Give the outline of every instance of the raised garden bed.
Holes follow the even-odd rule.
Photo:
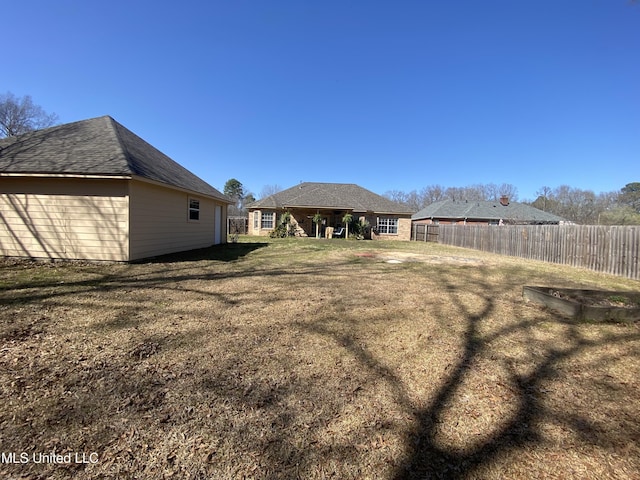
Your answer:
[[[523,297],[527,300],[543,305],[557,312],[577,320],[586,321],[613,322],[632,322],[640,320],[640,292],[571,289],[537,286],[523,286]]]

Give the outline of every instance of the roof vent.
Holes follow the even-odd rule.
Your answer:
[[[502,195],[500,198],[500,204],[503,206],[508,206],[509,204],[509,197],[505,195]]]

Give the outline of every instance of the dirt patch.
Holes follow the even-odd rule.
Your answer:
[[[640,308],[640,294],[627,293],[621,292],[589,291],[588,293],[583,291],[570,291],[549,289],[549,294],[555,297],[571,301],[585,305],[597,307],[610,307],[632,309]]]
[[[444,255],[425,254],[409,252],[377,252],[373,253],[356,253],[355,255],[362,258],[367,258],[376,259],[390,263],[397,263],[414,262],[435,264],[440,265],[444,264],[463,265],[479,265],[484,264],[482,260],[478,258]]]
[[[551,309],[569,318],[580,321],[609,322],[634,322],[640,320],[640,293],[620,291],[611,291],[588,289],[552,288],[537,286],[523,286],[523,298],[527,300]]]

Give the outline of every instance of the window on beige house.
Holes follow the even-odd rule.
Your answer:
[[[189,209],[188,213],[189,215],[188,217],[190,221],[198,221],[200,216],[200,202],[199,200],[190,198],[189,201]]]

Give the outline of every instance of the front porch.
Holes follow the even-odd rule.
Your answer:
[[[343,221],[346,214],[351,214],[353,219],[348,229],[350,234],[354,231],[354,222],[358,222],[363,225],[370,225],[377,220],[371,211],[370,215],[360,212],[356,213],[347,209],[332,209],[288,208],[289,209],[257,210],[251,212],[249,233],[255,235],[268,235],[281,221],[282,215],[286,213],[290,215],[289,222],[292,226],[295,236],[304,237],[319,237],[324,238],[331,230],[327,231],[330,227],[334,232],[345,229],[340,237],[345,238],[347,227]],[[365,228],[361,230],[365,239],[371,239],[371,228]],[[320,218],[317,231],[315,219],[318,214]]]
[[[344,216],[348,213],[352,215],[352,221],[348,227],[349,237],[359,229],[359,239],[384,240],[411,240],[411,219],[409,214],[399,215],[368,212],[356,212],[347,209],[297,208],[288,208],[257,209],[250,211],[249,226],[249,235],[268,236],[277,229],[281,222],[283,214],[289,214],[288,222],[291,226],[284,230],[298,237],[316,237],[316,224],[314,220],[316,214],[320,216],[318,232],[320,238],[325,238],[328,228],[338,229],[345,228],[342,238],[346,238],[346,226],[343,221]]]
[[[332,228],[334,233],[340,229],[344,229],[341,237],[345,238],[346,226],[343,220],[346,214],[352,214],[353,220],[351,223],[359,221],[362,223],[368,221],[366,214],[360,213],[355,213],[351,210],[307,209],[291,209],[287,211],[292,215],[290,222],[295,226],[296,236],[311,237],[316,237],[318,231],[318,235],[322,238],[326,237],[331,231],[326,229]],[[316,230],[316,224],[314,220],[320,214],[320,222],[318,222],[318,230]],[[365,238],[370,238],[370,229],[365,229]],[[352,225],[349,225],[349,231],[352,232]]]

